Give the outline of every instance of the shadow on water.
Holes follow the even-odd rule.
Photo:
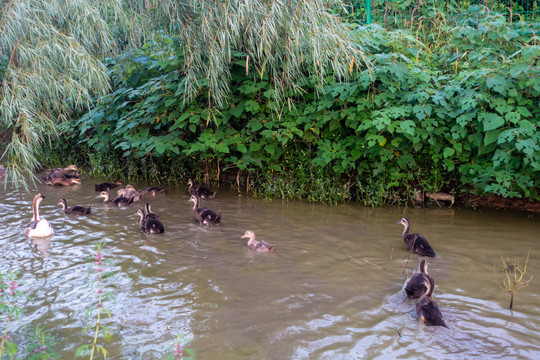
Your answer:
[[[198,359],[411,359],[536,358],[540,353],[540,289],[535,282],[517,293],[513,312],[507,309],[509,298],[494,282],[494,266],[499,266],[500,256],[524,259],[530,250],[529,272],[535,276],[540,268],[538,250],[540,223],[537,215],[518,212],[450,208],[420,209],[389,207],[372,209],[353,204],[330,206],[278,201],[266,202],[219,189],[217,199],[201,203],[222,214],[222,227],[201,228],[193,216],[186,188],[147,198],[167,229],[163,235],[146,235],[139,230],[136,210],[143,205],[109,207],[96,198],[92,179],[83,179],[83,184],[68,188],[37,187],[46,195],[39,212],[54,226],[55,234],[50,240],[30,240],[23,235],[23,227],[31,218],[31,194],[11,189],[0,193],[0,272],[18,271],[22,284],[20,289],[31,297],[22,304],[25,311],[10,331],[21,332],[39,326],[51,331],[59,341],[58,352],[66,358],[72,358],[77,347],[90,341],[88,334],[81,339],[81,330],[92,321],[83,317],[85,310],[94,304],[95,298],[87,285],[92,276],[93,243],[106,242],[105,254],[115,275],[106,287],[117,298],[105,304],[113,316],[104,322],[115,332],[110,344],[104,344],[113,359],[163,359],[174,335],[185,334]],[[408,300],[403,293],[404,284],[417,268],[420,257],[413,254],[402,274],[409,253],[401,238],[402,226],[395,223],[404,216],[411,219],[411,232],[422,232],[439,255],[428,259],[430,272],[436,283],[435,298],[450,329],[427,327],[418,323],[415,313],[416,300]],[[247,249],[242,234],[249,229],[255,231],[258,237],[276,245],[275,253],[261,254]],[[92,214],[86,218],[64,215],[57,204],[60,197],[67,198],[70,205],[92,206]]]

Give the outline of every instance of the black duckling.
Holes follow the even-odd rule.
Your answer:
[[[407,297],[412,298],[418,298],[425,294],[427,290],[425,284],[425,280],[432,281],[432,279],[428,273],[427,268],[428,270],[428,263],[423,259],[420,263],[418,269],[418,273],[414,274],[412,278],[408,282],[405,287],[405,291],[407,295]]]
[[[116,206],[121,204],[124,205],[131,205],[133,202],[133,198],[128,198],[120,196],[112,200],[111,201],[110,196],[108,192],[104,191],[102,191],[98,196],[97,198],[104,198],[103,202],[110,205]]]
[[[194,203],[193,212],[195,216],[202,226],[220,226],[221,214],[217,214],[209,208],[199,208],[199,199],[196,195],[192,195],[188,202],[191,201]]]
[[[164,227],[162,223],[161,223],[156,215],[152,213],[155,217],[150,217],[146,214],[144,210],[140,209],[136,212],[140,217],[139,225],[142,230],[147,233],[153,234],[164,233]]]
[[[61,198],[58,204],[63,206],[62,207],[62,211],[66,214],[85,215],[87,215],[91,213],[91,207],[85,207],[78,205],[73,206],[68,208],[66,199],[62,198]]]
[[[119,186],[122,185],[122,181],[118,180],[117,180],[112,183],[107,182],[99,184],[95,184],[95,190],[96,192],[107,191],[114,188]]]
[[[404,225],[403,239],[411,251],[419,255],[432,257],[437,256],[433,249],[428,242],[422,235],[417,233],[409,234],[410,222],[407,218],[402,218],[398,224]]]
[[[416,306],[416,311],[419,318],[421,322],[428,326],[443,326],[448,328],[443,319],[438,304],[433,300],[432,296],[435,285],[433,279],[429,278],[430,279],[424,279],[424,284],[427,290],[425,294],[421,296],[421,297]]]
[[[191,195],[194,195],[200,198],[207,199],[214,199],[216,195],[216,192],[214,192],[207,188],[201,185],[194,185],[193,180],[189,178],[188,183],[189,187],[188,190]]]
[[[247,230],[241,238],[249,238],[247,245],[249,248],[258,252],[273,252],[275,247],[275,246],[263,240],[259,241],[258,242],[255,238],[255,234],[252,230]]]
[[[34,198],[32,202],[33,216],[32,221],[25,226],[24,232],[26,236],[33,237],[47,237],[53,235],[54,231],[52,227],[46,219],[40,218],[39,213],[39,205],[41,201],[46,197],[39,192]]]
[[[47,180],[44,183],[51,186],[69,186],[75,184],[81,184],[81,180],[78,178],[74,177],[67,179],[69,178],[61,177],[54,177]]]
[[[167,190],[166,188],[156,187],[150,187],[145,190],[146,193],[150,193],[152,196],[156,196],[158,194],[165,194]]]

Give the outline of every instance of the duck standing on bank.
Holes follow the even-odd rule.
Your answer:
[[[24,232],[26,236],[33,237],[46,237],[50,236],[54,234],[54,230],[46,219],[40,218],[39,213],[39,205],[41,201],[46,197],[39,192],[34,198],[32,202],[33,216],[32,221],[25,226]]]
[[[403,238],[404,241],[412,252],[422,256],[427,256],[432,257],[437,256],[433,249],[428,242],[421,234],[415,233],[409,234],[410,222],[407,218],[403,218],[396,224],[400,224],[404,225]]]
[[[248,248],[249,248],[258,252],[273,252],[275,247],[275,246],[263,240],[259,241],[255,239],[255,234],[252,230],[247,230],[241,238],[249,238],[248,242],[247,243]]]
[[[85,207],[78,205],[73,206],[68,208],[66,199],[62,198],[61,198],[58,204],[62,206],[62,211],[66,214],[83,215],[87,215],[91,213],[91,207]]]
[[[207,199],[214,199],[216,195],[216,192],[212,191],[208,188],[205,187],[201,185],[194,185],[193,179],[189,179],[188,181],[189,189],[188,187],[188,192],[192,195],[194,195],[200,198]]]
[[[444,321],[439,307],[432,297],[433,292],[435,285],[433,279],[424,279],[424,284],[427,290],[425,294],[421,296],[419,301],[416,306],[416,311],[419,318],[421,322],[428,326],[443,326],[448,328]]]
[[[194,203],[193,210],[194,215],[200,223],[201,225],[206,226],[220,226],[221,214],[217,214],[209,208],[199,208],[199,199],[196,195],[192,195],[188,201]]]
[[[414,274],[412,278],[408,282],[405,287],[405,291],[408,298],[419,298],[427,292],[427,289],[425,285],[425,281],[433,281],[427,270],[428,268],[428,263],[423,259],[420,263],[418,269],[418,273]]]

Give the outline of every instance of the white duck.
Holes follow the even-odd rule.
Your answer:
[[[34,198],[32,203],[33,213],[33,217],[31,222],[27,224],[24,230],[25,235],[32,237],[47,237],[55,234],[53,229],[47,220],[39,217],[39,203],[46,197],[39,192]]]

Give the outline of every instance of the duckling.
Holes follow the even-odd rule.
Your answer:
[[[432,257],[437,256],[433,249],[428,242],[422,235],[417,233],[409,234],[410,222],[407,218],[402,218],[400,222],[396,223],[404,225],[403,239],[411,251],[419,255]]]
[[[159,187],[150,187],[145,190],[146,193],[150,193],[152,196],[156,196],[156,194],[162,194],[166,193],[167,189]]]
[[[416,311],[419,318],[421,322],[428,326],[443,326],[448,328],[443,319],[438,304],[433,300],[432,296],[435,285],[433,279],[429,278],[424,280],[424,285],[427,289],[425,294],[421,296],[421,297],[416,306]]]
[[[162,223],[158,220],[157,215],[151,213],[156,217],[148,217],[144,210],[140,209],[136,212],[140,217],[139,225],[142,230],[147,233],[156,234],[164,232],[164,227]]]
[[[193,180],[189,178],[188,183],[189,187],[188,190],[191,195],[195,195],[200,198],[207,199],[214,199],[216,195],[216,192],[214,192],[207,188],[201,185],[194,185]]]
[[[188,201],[188,202],[192,201],[194,204],[193,208],[193,212],[195,216],[201,225],[212,226],[220,226],[221,214],[217,214],[209,208],[199,208],[199,199],[196,195],[192,195]]]
[[[69,165],[68,167],[64,168],[60,168],[46,169],[46,174],[56,173],[69,174],[78,173],[79,171],[79,169],[75,166],[77,165]]]
[[[141,200],[143,195],[145,191],[138,191],[133,185],[129,184],[127,184],[125,189],[121,189],[117,191],[117,195],[122,196],[128,198],[133,198],[133,201],[136,202]]]
[[[117,180],[112,183],[107,182],[99,184],[95,184],[95,190],[96,192],[107,191],[121,185],[123,181]]]
[[[149,203],[146,203],[145,206],[145,214],[146,218],[151,219],[159,219],[159,216],[156,214],[152,212],[151,207]]]
[[[62,207],[62,211],[66,214],[85,215],[87,215],[91,213],[91,207],[85,207],[78,205],[73,206],[68,208],[66,199],[62,198],[61,198],[58,204],[63,206]]]
[[[40,218],[39,213],[39,205],[41,201],[46,197],[39,192],[34,198],[32,202],[33,216],[32,221],[25,226],[24,232],[26,236],[33,237],[46,237],[50,236],[54,234],[54,230],[46,219]]]
[[[75,177],[67,179],[67,178],[58,177],[54,177],[49,179],[44,182],[45,184],[53,186],[69,186],[73,184],[81,184],[81,180],[80,179]]]
[[[275,246],[263,240],[259,241],[258,242],[255,238],[255,234],[252,230],[247,230],[241,238],[249,238],[247,245],[249,248],[258,252],[273,252],[275,247]]]
[[[104,191],[102,191],[98,196],[97,198],[104,198],[103,203],[105,203],[114,206],[121,205],[119,204],[126,205],[131,205],[133,202],[133,198],[128,198],[120,196],[112,200],[111,201],[110,196],[108,192]]]
[[[427,289],[424,284],[426,278],[428,281],[433,280],[428,273],[427,268],[428,270],[428,263],[423,259],[420,263],[418,268],[418,272],[409,280],[405,287],[405,291],[407,295],[407,297],[412,298],[417,298],[421,297],[425,292],[426,294]]]

